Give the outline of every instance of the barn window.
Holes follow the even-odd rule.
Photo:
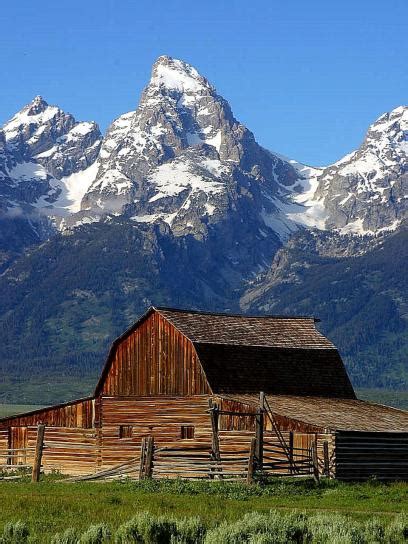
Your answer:
[[[120,425],[119,428],[119,437],[120,439],[125,438],[130,438],[132,437],[133,427],[130,425]]]
[[[194,437],[194,433],[195,429],[194,426],[188,425],[182,425],[181,427],[181,431],[180,435],[181,439],[193,439]]]

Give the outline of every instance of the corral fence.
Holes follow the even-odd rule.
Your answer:
[[[256,418],[253,411],[248,413],[224,411],[210,400],[208,413],[211,421],[211,438],[204,443],[184,441],[164,444],[155,444],[155,436],[144,436],[139,447],[135,447],[134,456],[126,451],[128,459],[96,471],[98,466],[103,467],[101,456],[102,446],[98,443],[95,429],[83,430],[65,427],[64,432],[48,426],[45,440],[45,425],[40,424],[37,428],[10,428],[7,447],[0,451],[0,477],[7,478],[17,477],[12,473],[22,470],[31,471],[33,481],[39,480],[43,459],[46,471],[63,469],[66,473],[78,474],[78,461],[80,461],[82,475],[76,476],[74,480],[129,478],[139,480],[150,478],[171,478],[225,480],[238,480],[250,483],[258,476],[300,477],[312,476],[318,481],[320,473],[331,477],[328,443],[320,441],[319,452],[315,433],[281,432],[265,396],[261,393]],[[252,423],[234,430],[219,427],[220,417],[225,415],[242,418],[249,417]]]
[[[2,475],[0,479],[10,479],[19,478],[18,474],[9,475],[24,470],[31,471],[32,482],[37,482],[39,481],[42,464],[42,456],[44,448],[44,441],[45,425],[41,424],[37,428],[35,447],[14,447],[15,442],[26,443],[26,436],[17,436],[23,433],[27,433],[27,428],[13,428],[8,431],[8,447],[0,450],[0,471]],[[16,435],[19,440],[16,441]]]
[[[169,477],[196,479],[249,480],[252,478],[251,462],[251,452],[255,448],[251,445],[249,450],[239,450],[223,451],[222,456],[217,456],[207,448],[199,447],[168,447],[158,448],[154,450],[150,471],[146,463],[146,469],[141,472],[141,478],[150,476],[154,478]]]

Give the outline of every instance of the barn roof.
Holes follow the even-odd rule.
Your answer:
[[[278,347],[233,345],[224,344],[193,343],[198,355],[213,393],[258,393],[262,391],[273,394],[306,395],[347,398],[355,398],[355,394],[339,354],[336,349],[290,349]]]
[[[315,326],[316,319],[312,317],[266,316],[250,316],[231,314],[225,314],[172,309],[159,307],[155,309],[167,319],[181,332],[193,342],[253,346],[264,346],[280,348],[323,349],[335,349],[334,345],[317,330]]]
[[[275,414],[314,426],[332,431],[336,430],[370,432],[408,432],[408,412],[394,408],[356,399],[343,399],[301,396],[268,395],[267,398],[271,411]],[[259,395],[225,395],[225,397],[247,404],[259,406]]]
[[[101,390],[118,345],[154,312],[158,312],[180,332],[193,343],[212,392],[235,393],[247,393],[263,391],[287,394],[323,395],[337,397],[355,398],[355,394],[340,357],[334,345],[315,328],[316,318],[308,316],[248,316],[233,314],[211,313],[160,307],[151,307],[128,330],[113,342],[105,365],[95,390],[96,397]]]

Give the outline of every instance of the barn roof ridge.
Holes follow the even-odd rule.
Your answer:
[[[338,352],[338,348],[334,345],[330,346],[313,346],[309,345],[305,347],[294,346],[270,345],[263,344],[259,343],[244,343],[246,342],[235,343],[224,341],[199,340],[191,339],[190,337],[186,336],[194,345],[202,345],[202,344],[214,346],[223,346],[244,347],[259,348],[267,350],[290,350],[305,351],[318,349],[324,351],[333,351]]]
[[[200,310],[185,308],[178,308],[152,305],[145,313],[152,309],[158,311],[166,311],[178,313],[185,313],[211,316],[234,317],[248,319],[254,318],[255,319],[283,319],[298,320],[307,319],[312,320],[316,323],[321,322],[321,319],[310,315],[295,315],[273,314],[248,314],[224,312],[216,312],[204,310]]]

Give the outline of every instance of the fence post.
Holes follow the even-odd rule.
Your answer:
[[[293,474],[293,470],[294,450],[294,435],[293,431],[290,431],[289,436],[289,470],[290,474]]]
[[[220,463],[221,459],[218,428],[219,426],[219,415],[217,406],[213,404],[211,399],[209,399],[210,415],[211,419],[212,435],[212,455],[214,460],[218,463]],[[210,479],[214,479],[215,473],[210,475]],[[213,470],[210,472],[214,472]]]
[[[154,440],[154,436],[149,436],[147,440],[146,462],[146,466],[145,475],[146,478],[152,478],[153,464]]]
[[[146,438],[144,437],[143,436],[141,444],[140,457],[139,476],[139,480],[141,480],[144,478],[145,468],[145,462],[146,442]]]
[[[45,424],[38,424],[37,437],[35,453],[34,462],[32,472],[32,482],[38,482],[40,478],[41,464],[44,444]]]
[[[311,445],[311,454],[313,466],[313,475],[316,482],[317,483],[319,483],[320,476],[319,475],[318,459],[317,454],[317,445],[315,440]]]
[[[326,439],[323,443],[324,466],[324,472],[327,477],[330,477],[330,472],[329,457],[329,453],[328,442]]]
[[[256,439],[254,436],[251,440],[250,447],[249,458],[248,462],[247,483],[248,485],[253,483],[254,467],[255,455],[256,443]]]
[[[262,470],[263,464],[263,444],[264,422],[264,394],[262,391],[260,394],[260,407],[257,411],[256,420],[256,449],[255,453],[257,462],[257,466],[258,470]]]

